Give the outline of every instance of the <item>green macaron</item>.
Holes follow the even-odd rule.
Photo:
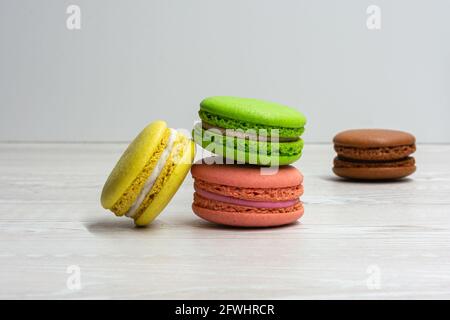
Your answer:
[[[193,132],[194,140],[204,148],[214,153],[237,162],[259,165],[284,165],[293,163],[301,157],[303,145],[303,140],[299,137],[303,134],[306,118],[302,113],[292,108],[281,104],[255,99],[224,96],[217,96],[204,99],[200,105],[199,115],[202,122],[196,125]]]

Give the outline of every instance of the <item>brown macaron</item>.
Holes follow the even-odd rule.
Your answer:
[[[416,168],[414,158],[409,156],[416,151],[414,136],[406,132],[394,130],[378,129],[356,129],[341,132],[336,135],[333,140],[335,149],[337,156],[334,160],[333,172],[337,175],[344,178],[364,180],[386,180],[403,178],[415,172]]]

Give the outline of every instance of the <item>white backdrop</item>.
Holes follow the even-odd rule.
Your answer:
[[[197,117],[198,104],[204,97],[214,95],[232,95],[261,98],[291,105],[304,112],[309,120],[305,137],[308,142],[328,142],[336,132],[346,128],[365,127],[397,128],[412,131],[421,142],[450,142],[450,1],[374,0],[309,0],[161,0],[123,1],[101,0],[92,1],[0,0],[0,141],[125,141],[131,139],[146,123],[156,119],[166,119],[173,128],[190,128]],[[68,30],[66,7],[76,3],[81,9],[81,30]],[[381,10],[381,30],[368,30],[366,23],[368,16],[366,8],[376,4]]]

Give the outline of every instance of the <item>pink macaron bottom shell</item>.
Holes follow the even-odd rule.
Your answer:
[[[219,211],[200,207],[194,204],[192,206],[194,213],[201,218],[213,223],[237,227],[273,227],[285,225],[293,223],[302,217],[304,211],[303,206],[297,207],[297,209],[289,212],[283,212],[267,213],[263,214],[255,212]]]
[[[194,202],[192,207],[195,214],[200,217],[208,221],[219,224],[241,227],[269,227],[285,225],[292,223],[299,219],[303,215],[304,209],[302,204],[299,200],[292,206],[284,208],[259,208],[237,205],[214,200],[210,200],[203,197],[197,193],[194,193]]]
[[[236,205],[243,206],[259,208],[265,208],[269,209],[278,208],[285,208],[293,206],[298,202],[298,199],[293,200],[279,201],[253,201],[235,198],[221,195],[209,192],[196,187],[195,186],[195,191],[201,196],[206,199],[211,200],[223,202]]]

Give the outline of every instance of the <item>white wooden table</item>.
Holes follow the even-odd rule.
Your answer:
[[[102,186],[110,170],[124,148],[125,144],[0,144],[0,298],[52,299],[95,298],[202,299],[257,299],[330,298],[343,299],[450,298],[450,145],[419,145],[416,155],[419,170],[412,178],[396,183],[358,183],[341,181],[331,174],[331,165],[334,154],[331,145],[307,145],[303,157],[297,164],[305,176],[305,214],[300,223],[286,227],[270,229],[237,229],[217,227],[199,219],[191,212],[192,180],[188,178],[169,206],[150,228],[134,229],[131,220],[118,218],[101,208],[99,201]]]

